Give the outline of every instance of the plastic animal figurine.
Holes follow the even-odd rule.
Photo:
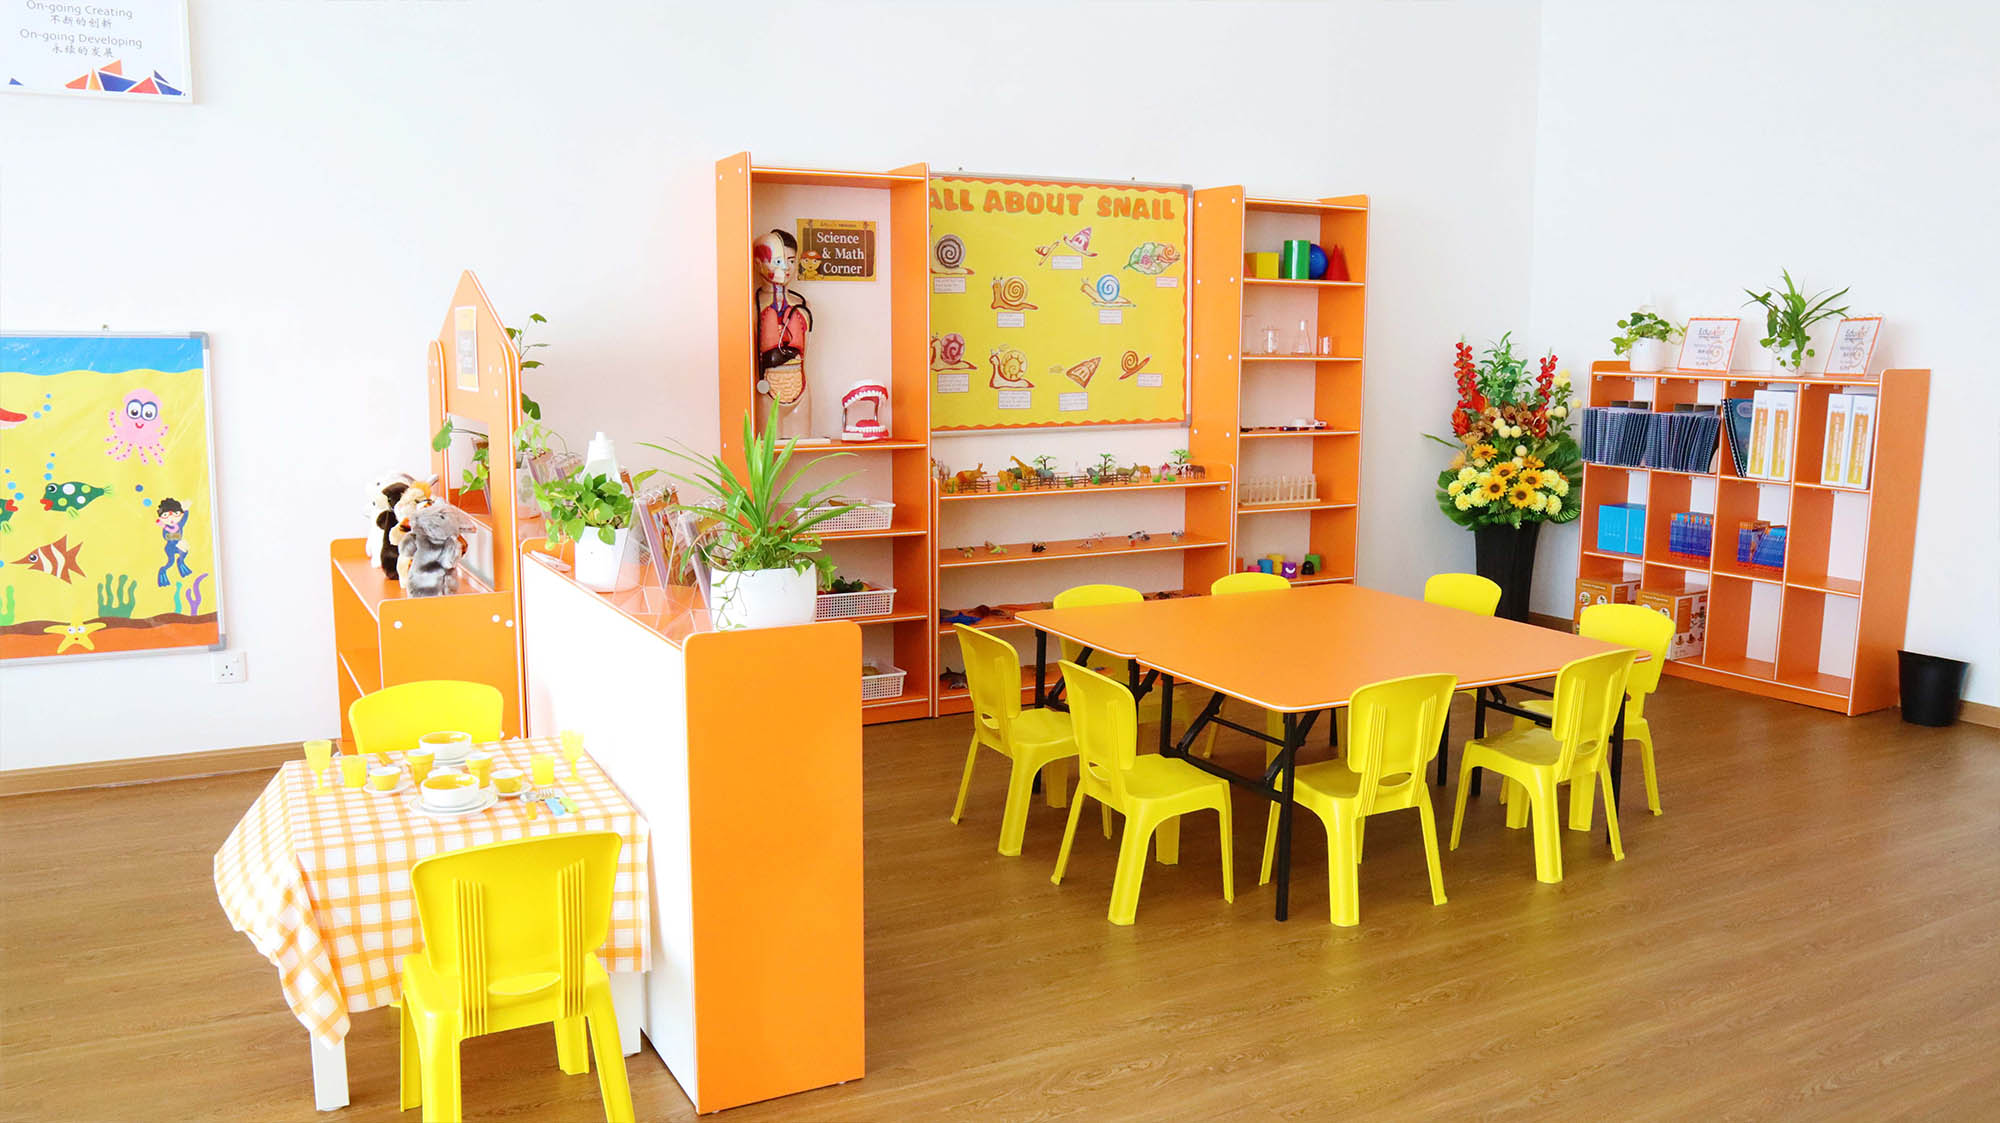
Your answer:
[[[1150,466],[1144,464],[1134,465],[1131,471],[1131,483],[1153,483],[1153,473]]]
[[[441,502],[426,507],[415,515],[401,549],[404,572],[402,580],[406,593],[413,598],[455,594],[458,587],[457,566],[467,547],[462,535],[472,532],[477,526],[471,517],[456,507]]]
[[[976,490],[983,473],[983,461],[973,469],[957,472],[953,478],[959,492],[971,492]]]

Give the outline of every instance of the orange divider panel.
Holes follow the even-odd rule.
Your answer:
[[[864,1024],[860,628],[848,622],[831,622],[790,628],[695,634],[685,643],[696,1023],[700,1110],[704,1113],[859,1078],[865,1073]]]

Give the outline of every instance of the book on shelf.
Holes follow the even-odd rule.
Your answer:
[[[1848,394],[1829,394],[1824,431],[1822,465],[1820,483],[1831,486],[1844,486],[1852,412],[1852,399]]]
[[[1871,394],[1851,394],[1851,413],[1849,449],[1847,456],[1846,475],[1847,486],[1864,490],[1869,484],[1877,404],[1877,398]]]
[[[1751,478],[1782,481],[1790,478],[1793,432],[1796,414],[1796,393],[1791,391],[1760,389],[1754,392],[1750,450],[1747,468],[1743,474]]]
[[[1751,398],[1726,398],[1722,400],[1723,427],[1735,472],[1739,476],[1747,475],[1748,459],[1753,424],[1754,404]]]

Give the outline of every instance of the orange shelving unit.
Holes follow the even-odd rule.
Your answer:
[[[1594,407],[1616,401],[1647,401],[1660,413],[1686,403],[1712,404],[1767,388],[1796,390],[1799,399],[1790,457],[1801,478],[1776,482],[1738,476],[1721,433],[1713,471],[1695,473],[1586,464],[1578,571],[1581,578],[1640,580],[1645,588],[1709,592],[1706,645],[1701,655],[1668,661],[1668,674],[1853,715],[1889,707],[1898,703],[1897,650],[1903,643],[1929,387],[1929,370],[1896,368],[1871,379],[1833,379],[1740,372],[1722,375],[1673,371],[1634,374],[1622,360],[1593,363],[1586,401]],[[1876,438],[1868,488],[1829,487],[1817,483],[1828,397],[1850,387],[1877,393]],[[1637,555],[1597,550],[1597,524],[1601,506],[1628,502],[1646,505],[1645,552]],[[1788,547],[1783,568],[1747,566],[1736,562],[1736,525],[1756,518],[1788,526]],[[1687,509],[1714,514],[1713,557],[1691,557],[1667,552],[1671,515]]]
[[[864,723],[930,716],[935,652],[931,513],[929,492],[928,281],[928,169],[923,163],[877,173],[755,165],[747,152],[721,159],[716,166],[720,444],[724,457],[740,467],[742,418],[756,403],[753,238],[775,225],[790,229],[798,218],[871,220],[877,222],[877,276],[873,282],[803,282],[801,291],[816,307],[816,326],[807,355],[817,417],[838,417],[838,396],[855,380],[870,376],[890,386],[890,438],[874,443],[798,447],[797,458],[824,460],[840,453],[854,458],[810,467],[811,479],[853,472],[856,478],[846,494],[895,502],[894,521],[887,530],[836,532],[823,535],[842,574],[893,586],[898,592],[891,612],[861,619],[865,658],[905,670],[903,694],[862,704]],[[828,314],[827,306],[865,288],[880,291],[864,311],[878,322],[862,324]],[[817,431],[837,432],[839,426],[820,424]]]
[[[403,682],[439,678],[486,682],[498,688],[504,696],[503,729],[509,736],[523,731],[519,613],[518,550],[522,530],[514,515],[514,473],[510,470],[519,402],[519,356],[475,276],[462,273],[438,337],[429,344],[427,391],[431,432],[449,415],[459,427],[486,434],[495,460],[485,492],[468,495],[446,484],[451,499],[481,524],[491,547],[491,572],[483,576],[462,565],[457,595],[411,599],[366,555],[364,538],[335,539],[330,546],[330,569],[336,648],[336,675],[343,739],[352,739],[345,711],[359,695]],[[457,323],[459,309],[469,309],[476,343],[471,364],[460,362]],[[447,452],[433,451],[430,469],[446,482],[464,465],[447,462]]]
[[[1250,197],[1239,185],[1196,191],[1194,217],[1194,394],[1197,415],[1220,422],[1194,426],[1192,452],[1200,463],[1231,463],[1240,482],[1271,474],[1315,477],[1316,500],[1236,504],[1231,513],[1234,549],[1245,559],[1276,552],[1291,558],[1317,553],[1325,569],[1299,583],[1351,582],[1355,577],[1363,391],[1368,200],[1364,194],[1305,201]],[[1245,277],[1244,254],[1276,251],[1287,238],[1302,238],[1344,253],[1349,278],[1342,280],[1294,280]],[[1267,327],[1279,333],[1279,353],[1264,353],[1261,339]],[[1320,428],[1282,428],[1298,421],[1318,422]],[[1330,355],[1319,353],[1322,337],[1331,339]]]

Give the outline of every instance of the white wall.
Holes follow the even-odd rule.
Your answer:
[[[1974,662],[1967,698],[2000,703],[2000,541],[1993,487],[2000,386],[1992,365],[2000,233],[1991,216],[2000,161],[2000,6],[1962,3],[1832,4],[1803,0],[1637,5],[1548,0],[1543,5],[1530,338],[1560,351],[1580,374],[1592,358],[1609,358],[1614,320],[1650,298],[1672,317],[1738,314],[1744,287],[1776,284],[1782,266],[1811,289],[1850,286],[1853,310],[1885,315],[1877,362],[1933,369],[1927,448],[1920,496],[1878,496],[1877,501],[1919,503],[1906,646]],[[1544,538],[1535,607],[1565,616],[1575,567],[1575,529]],[[1756,348],[1760,317],[1747,321],[1737,354]]]
[[[1470,540],[1436,515],[1427,496],[1437,457],[1416,435],[1440,427],[1449,403],[1448,346],[1462,330],[1483,337],[1527,319],[1538,9],[1531,3],[734,4],[191,3],[199,103],[185,107],[0,95],[0,328],[210,331],[231,644],[250,653],[246,685],[213,687],[204,655],[0,669],[0,767],[11,768],[282,741],[329,732],[336,722],[325,540],[360,533],[367,480],[389,467],[418,467],[424,454],[423,357],[460,268],[475,269],[507,319],[547,314],[550,363],[530,384],[574,444],[600,426],[618,438],[714,442],[713,160],[745,148],[769,162],[878,169],[926,159],[937,168],[1243,185],[1269,195],[1374,194],[1362,580],[1404,590],[1440,564],[1470,565]]]

